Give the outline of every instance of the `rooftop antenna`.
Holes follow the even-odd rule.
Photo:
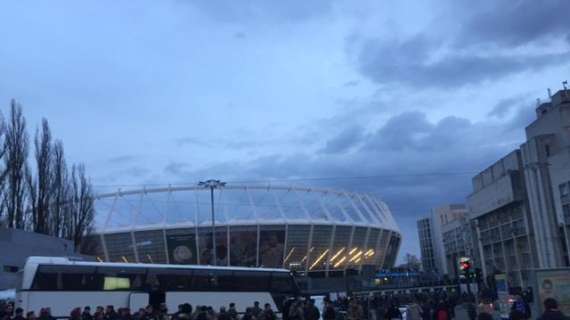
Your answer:
[[[552,93],[550,88],[547,88],[548,95],[551,100],[552,98]]]
[[[566,80],[562,82],[563,87],[566,92],[567,89],[568,81]]]
[[[540,98],[537,98],[536,101],[536,106],[539,107],[541,103],[541,102]]]

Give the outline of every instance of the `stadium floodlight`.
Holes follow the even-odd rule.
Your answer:
[[[214,189],[217,189],[225,187],[226,183],[219,180],[209,179],[211,180],[202,181],[198,183],[198,186],[206,189],[210,189],[211,203],[211,208],[212,230],[212,249],[213,265],[217,265],[217,253],[215,229],[215,221],[214,198]]]

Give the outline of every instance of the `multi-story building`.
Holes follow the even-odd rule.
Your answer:
[[[512,286],[528,286],[529,270],[539,268],[555,268],[569,265],[568,238],[570,227],[570,92],[564,89],[552,96],[551,101],[540,105],[536,110],[537,118],[526,129],[526,142],[522,144],[520,150],[515,150],[486,169],[473,178],[473,192],[468,198],[469,213],[475,233],[474,249],[480,260],[480,265],[485,276],[489,276],[498,273],[506,273]]]
[[[570,90],[564,89],[551,96],[551,101],[540,105],[536,110],[537,117],[526,129],[527,142],[523,144],[521,148],[530,208],[533,226],[535,229],[538,248],[538,258],[540,267],[547,268],[565,266],[569,265],[569,236],[570,227],[568,202],[568,186],[570,182]]]
[[[460,275],[459,264],[460,257],[466,257],[473,258],[472,241],[472,235],[469,221],[466,216],[467,214],[467,210],[465,205],[461,204],[462,205],[453,205],[449,206],[453,209],[454,218],[442,225],[442,231],[443,249],[446,269],[449,276],[456,279]]]
[[[485,277],[491,276],[497,273],[506,273],[512,286],[525,286],[528,282],[528,270],[537,267],[537,247],[535,242],[524,179],[524,172],[520,150],[515,150],[480,173],[472,179],[474,192],[468,197],[469,214],[474,227],[476,250],[480,266]]]
[[[428,217],[425,217],[418,220],[418,232],[422,257],[422,263],[425,271],[433,271],[453,277],[457,277],[457,264],[460,257],[467,255],[470,249],[468,242],[469,238],[469,233],[465,233],[465,222],[466,206],[462,204],[447,204],[433,209]]]
[[[431,217],[426,217],[418,220],[417,223],[419,240],[420,246],[422,267],[424,271],[429,272],[437,272],[435,252],[433,242],[433,233],[432,226]]]

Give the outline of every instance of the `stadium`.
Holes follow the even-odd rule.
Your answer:
[[[308,273],[317,272],[328,275],[348,270],[359,271],[393,267],[401,242],[401,233],[385,203],[369,194],[353,193],[335,190],[264,185],[232,185],[223,183],[216,185],[201,184],[195,186],[137,189],[98,195],[95,203],[97,215],[96,228],[91,239],[97,244],[95,252],[99,261],[259,267],[282,267]]]

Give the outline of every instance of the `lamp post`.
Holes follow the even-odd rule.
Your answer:
[[[215,222],[214,199],[214,189],[222,188],[227,184],[218,180],[208,180],[206,181],[202,181],[198,183],[198,186],[206,189],[210,189],[211,205],[211,210],[212,232],[212,251],[213,265],[217,265],[216,239],[215,232]]]

